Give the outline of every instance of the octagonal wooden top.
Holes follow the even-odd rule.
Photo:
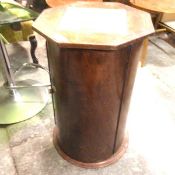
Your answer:
[[[154,28],[151,19],[150,14],[122,4],[118,3],[114,3],[108,2],[109,3],[99,2],[78,2],[67,5],[48,9],[41,13],[41,14],[33,24],[33,28],[43,36],[48,39],[52,40],[57,43],[61,47],[77,48],[100,49],[115,49],[120,46],[125,45],[136,40],[149,35],[154,32]]]

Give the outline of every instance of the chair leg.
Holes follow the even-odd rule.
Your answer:
[[[35,36],[34,35],[30,35],[32,36],[29,36],[29,40],[31,45],[30,52],[33,62],[33,63],[38,64],[39,63],[37,57],[36,58],[35,53],[37,46],[37,41]]]
[[[148,45],[148,38],[145,38],[143,42],[142,50],[141,55],[141,61],[140,59],[141,63],[141,67],[143,67],[145,64],[147,55]]]

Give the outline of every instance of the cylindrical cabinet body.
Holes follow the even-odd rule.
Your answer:
[[[110,158],[120,147],[124,138],[125,121],[127,116],[128,107],[136,70],[138,61],[138,53],[141,43],[139,42],[117,50],[108,51],[104,50],[78,49],[60,48],[53,42],[48,42],[47,44],[49,64],[50,68],[52,86],[54,86],[56,90],[53,95],[56,124],[57,129],[58,127],[57,141],[62,151],[70,157],[81,162],[90,163],[95,163],[103,161]]]
[[[139,57],[139,53],[141,48],[144,37],[154,32],[150,16],[146,13],[118,3],[91,3],[93,2],[85,3],[81,2],[65,7],[59,7],[47,10],[37,19],[34,25],[34,29],[47,38],[47,50],[50,74],[53,93],[53,101],[55,116],[56,126],[54,130],[54,145],[63,158],[79,166],[90,168],[102,167],[112,163],[120,158],[127,147],[127,138],[125,132],[125,127],[128,109]],[[131,22],[137,19],[137,27]],[[54,20],[49,21],[51,15]],[[139,18],[145,17],[144,21]],[[104,21],[99,20],[104,17]],[[93,12],[96,16],[92,17]],[[48,23],[48,27],[44,26]],[[110,19],[114,22],[113,24]]]

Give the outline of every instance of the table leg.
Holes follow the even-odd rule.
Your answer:
[[[29,36],[29,40],[31,45],[30,51],[33,62],[33,63],[38,64],[39,63],[37,57],[36,58],[35,53],[37,46],[37,41],[35,36],[34,35],[30,35],[32,36]]]
[[[154,25],[155,29],[157,29],[159,25],[160,20],[161,21],[163,15],[164,14],[160,12],[159,14],[158,12]]]
[[[142,68],[145,64],[147,55],[148,45],[148,38],[145,38],[143,42],[143,44],[142,49],[140,63],[141,61],[141,66]]]

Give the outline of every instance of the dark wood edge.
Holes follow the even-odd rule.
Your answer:
[[[139,39],[139,37],[125,43],[120,43],[122,44],[111,46],[113,45],[102,45],[86,44],[71,44],[63,43],[59,43],[55,40],[54,40],[51,38],[50,38],[41,32],[34,26],[32,26],[32,29],[43,37],[47,40],[49,40],[56,43],[58,46],[58,47],[62,48],[66,48],[83,49],[104,50],[109,50],[107,51],[114,50],[118,50],[124,47],[128,47],[127,46],[132,44],[133,42],[137,42],[144,39],[145,38],[155,34],[155,31],[151,31],[153,32],[149,34],[144,35],[146,36],[141,36]]]
[[[106,45],[84,44],[72,43],[74,44],[68,43],[62,43],[55,40],[47,36],[38,30],[36,26],[34,25],[32,25],[32,29],[43,37],[47,40],[49,40],[56,43],[59,46],[57,47],[64,48],[70,48],[81,49],[85,49],[102,50],[117,50],[132,44],[133,42],[137,42],[144,39],[145,38],[155,34],[155,30],[154,29],[151,33],[147,34],[143,35],[145,36],[141,36],[131,40],[124,43],[121,43],[117,45]]]
[[[53,133],[53,143],[59,155],[65,160],[76,166],[83,168],[93,169],[97,168],[101,168],[107,166],[116,162],[121,158],[126,151],[128,147],[128,134],[126,134],[120,147],[115,154],[106,160],[101,162],[95,163],[86,163],[78,161],[74,159],[73,159],[66,154],[62,151],[59,145],[58,132],[57,126],[56,128],[55,126]]]
[[[175,33],[175,29],[172,28],[165,23],[163,22],[159,22],[159,24],[162,28],[163,27],[167,30],[171,32]]]

